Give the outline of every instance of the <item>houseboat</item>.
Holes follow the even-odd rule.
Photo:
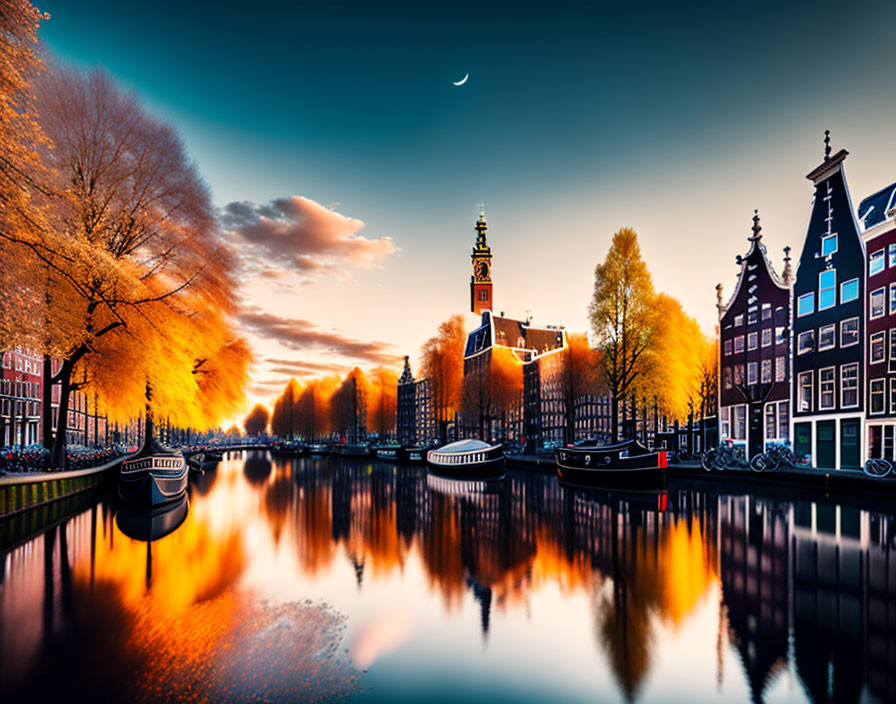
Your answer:
[[[615,444],[558,448],[555,452],[558,476],[561,481],[570,484],[589,487],[594,486],[602,487],[622,484],[630,487],[647,488],[654,487],[662,483],[667,462],[666,450],[651,451],[634,439]]]
[[[502,444],[490,445],[480,440],[468,439],[451,443],[436,449],[429,450],[427,454],[427,463],[433,473],[449,476],[480,477],[501,476],[504,472],[504,459],[503,448]]]
[[[118,486],[118,493],[122,499],[132,504],[147,506],[155,506],[179,499],[185,493],[188,482],[188,471],[186,461],[181,453],[162,446],[151,440],[136,455],[123,461]]]

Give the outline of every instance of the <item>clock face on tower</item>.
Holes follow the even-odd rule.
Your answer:
[[[474,269],[475,275],[477,280],[482,281],[488,280],[489,270],[488,264],[484,261],[479,261],[474,265]]]

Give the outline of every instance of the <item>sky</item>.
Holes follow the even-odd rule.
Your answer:
[[[106,68],[123,86],[135,89],[151,113],[175,125],[214,195],[228,241],[241,256],[242,324],[256,352],[251,399],[271,401],[290,375],[306,376],[382,364],[399,366],[405,353],[416,363],[421,345],[449,315],[469,308],[470,256],[479,201],[484,201],[492,251],[495,308],[514,316],[585,332],[595,269],[620,227],[635,227],[656,287],[676,297],[709,333],[715,321],[715,285],[734,291],[737,254],[746,252],[754,208],[759,210],[767,253],[779,269],[784,245],[801,251],[813,188],[805,176],[823,159],[823,131],[831,130],[832,148],[850,151],[845,168],[854,203],[896,180],[894,57],[891,47],[896,4],[884,2],[543,3],[531,8],[528,3],[210,2],[119,3],[108,0],[37,0],[51,16],[39,31],[50,52],[65,62]]]

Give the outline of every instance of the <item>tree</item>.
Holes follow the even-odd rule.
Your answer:
[[[578,406],[586,396],[598,393],[598,357],[590,345],[586,334],[567,334],[567,346],[562,352],[561,400],[564,405],[565,417],[564,442],[570,445],[575,439],[575,413]]]
[[[42,305],[29,310],[33,319],[22,323],[23,329],[41,329],[40,350],[61,360],[61,367],[48,381],[60,387],[58,422],[52,456],[57,467],[64,464],[67,415],[71,392],[91,379],[81,362],[104,351],[118,355],[123,344],[134,348],[124,352],[129,364],[120,371],[121,385],[107,387],[107,394],[125,395],[154,375],[173,382],[201,369],[205,355],[188,354],[187,349],[200,338],[175,339],[225,323],[234,311],[232,261],[218,239],[211,196],[173,128],[147,115],[134,94],[120,91],[106,74],[98,70],[86,75],[57,67],[35,82],[36,103],[42,128],[52,144],[42,151],[43,163],[50,172],[47,225],[26,231],[0,230],[0,236],[26,260],[33,260],[45,275],[23,279]],[[154,404],[168,404],[164,413],[178,413],[183,399],[176,391],[178,383],[152,383]],[[246,362],[244,344],[216,349],[225,360]],[[187,397],[196,391],[198,380],[183,385]],[[115,333],[116,345],[104,344],[104,338]],[[95,359],[91,363],[94,370],[105,366]],[[151,356],[161,349],[163,359]],[[208,408],[209,418],[218,410]],[[105,399],[113,407],[115,398]]]
[[[294,438],[297,432],[298,420],[297,406],[301,391],[300,383],[294,378],[290,378],[283,392],[275,402],[272,414],[271,423],[272,434],[282,438]]]
[[[330,415],[330,400],[334,392],[341,382],[339,376],[333,375],[322,379],[314,379],[308,382],[303,389],[296,405],[297,421],[299,433],[306,439],[313,441],[318,438],[327,436],[331,432]]]
[[[422,350],[422,368],[423,376],[429,379],[432,386],[435,416],[438,424],[441,444],[447,443],[447,427],[460,407],[463,374],[463,359],[466,336],[463,315],[454,315],[439,326],[437,334],[425,343]]]
[[[333,430],[345,437],[347,442],[354,443],[363,441],[366,437],[367,429],[366,425],[367,409],[366,405],[368,381],[366,376],[360,368],[356,367],[348,373],[338,388],[332,395],[330,404],[331,422]]]
[[[650,347],[655,319],[652,308],[655,297],[651,276],[642,258],[635,231],[624,227],[614,235],[611,247],[604,262],[596,267],[594,292],[589,312],[592,329],[603,350],[601,369],[612,399],[612,431],[614,439],[619,437],[618,418],[620,401],[627,397],[647,368],[646,352]]]
[[[381,366],[373,369],[369,375],[369,396],[367,406],[368,418],[367,423],[370,430],[377,433],[381,441],[394,434],[396,423],[398,374],[393,370]]]
[[[262,404],[258,403],[252,409],[243,421],[243,426],[247,435],[252,436],[257,436],[263,434],[267,427],[270,416],[268,409]]]

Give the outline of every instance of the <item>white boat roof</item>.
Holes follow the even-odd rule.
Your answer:
[[[465,453],[490,449],[494,446],[488,444],[480,440],[472,439],[467,439],[450,443],[436,450],[436,452],[449,454],[454,453]]]

